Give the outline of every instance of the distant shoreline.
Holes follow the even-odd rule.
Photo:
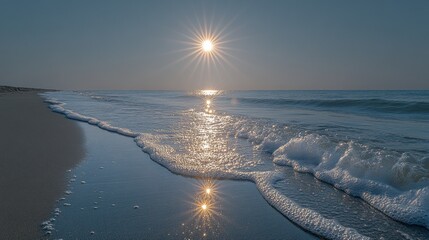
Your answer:
[[[32,92],[49,91],[56,91],[58,90],[51,89],[47,89],[31,88],[23,87],[5,86],[0,86],[0,93],[5,93],[22,92]]]

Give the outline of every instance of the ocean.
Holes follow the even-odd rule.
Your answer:
[[[200,91],[63,91],[42,93],[53,111],[64,114],[69,118],[95,125],[105,130],[133,138],[136,144],[155,161],[175,173],[189,177],[241,180],[255,183],[260,193],[269,204],[291,221],[317,235],[333,239],[346,235],[349,239],[378,238],[384,234],[388,239],[392,231],[399,236],[424,239],[428,237],[429,221],[429,91],[234,91],[200,90]],[[346,193],[347,199],[337,192]]]

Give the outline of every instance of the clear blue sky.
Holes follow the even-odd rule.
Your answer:
[[[206,88],[229,89],[429,89],[429,1],[346,1],[342,0],[334,1],[172,1],[61,1],[57,0],[39,1],[0,0],[0,85],[10,85],[64,89],[197,89]],[[185,50],[189,45],[189,37],[193,37],[191,29],[211,22],[214,30],[226,29],[222,32],[224,60],[208,66],[204,62],[191,61],[193,56],[183,59],[189,52]]]

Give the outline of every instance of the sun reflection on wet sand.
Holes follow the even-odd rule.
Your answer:
[[[219,214],[217,213],[216,212],[217,208],[216,201],[219,196],[217,195],[216,186],[213,181],[205,180],[198,184],[198,191],[196,195],[195,196],[195,203],[197,212],[197,216],[201,215],[201,217],[204,217]]]
[[[191,223],[188,227],[189,231],[191,229],[193,230],[188,234],[191,234],[198,238],[202,237],[207,238],[215,238],[220,232],[221,220],[221,212],[219,206],[219,197],[216,184],[211,180],[204,179],[200,181],[196,186],[196,190],[191,204],[192,208],[192,216]]]
[[[199,186],[198,186],[201,191],[202,196],[203,195],[207,195],[204,197],[220,197],[218,196],[217,195],[217,187],[214,181],[210,180],[205,180],[200,182]]]

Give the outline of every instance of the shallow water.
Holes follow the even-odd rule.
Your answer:
[[[429,224],[429,91],[256,91],[234,92],[207,91],[185,92],[133,91],[98,91],[94,92],[56,92],[43,95],[52,102],[51,108],[74,119],[97,125],[101,128],[134,138],[136,144],[154,160],[176,173],[188,176],[247,180],[255,182],[260,192],[269,203],[292,221],[315,234],[330,238],[392,237],[392,231],[382,234],[390,226],[395,226],[401,236],[427,237]],[[305,176],[309,174],[324,182],[323,188],[330,189],[326,195],[328,206],[341,206],[343,195],[352,200],[331,214],[316,204],[309,208],[308,191],[304,191],[307,196],[289,193],[286,186],[294,181],[288,177],[292,173]],[[361,212],[362,205],[369,212],[384,213],[358,216],[361,221],[353,220],[351,212]],[[311,191],[320,186],[309,180],[302,183],[295,181],[292,188],[305,189],[300,184],[313,186]],[[362,225],[366,221],[387,225],[380,230],[373,224]],[[336,189],[342,190],[340,194],[329,194]],[[413,227],[402,223],[415,224],[423,227]]]

